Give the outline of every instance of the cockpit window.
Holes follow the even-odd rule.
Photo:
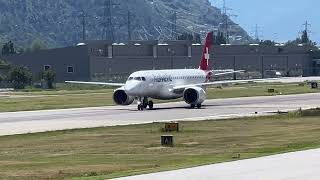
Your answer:
[[[132,80],[141,81],[146,81],[146,78],[144,77],[130,77],[129,76],[128,81]]]

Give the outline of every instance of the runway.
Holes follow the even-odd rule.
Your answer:
[[[211,179],[224,180],[262,180],[266,179],[273,180],[299,180],[303,179],[314,180],[318,180],[320,176],[319,167],[320,169],[320,149],[311,150],[289,153],[276,155],[257,158],[237,161],[203,166],[198,167],[158,173],[122,178],[118,180],[160,180],[164,179],[187,180],[207,180]]]
[[[40,132],[69,129],[108,126],[149,123],[154,122],[176,121],[181,120],[187,121],[192,120],[221,119],[226,118],[261,115],[271,114],[278,111],[285,111],[318,107],[320,104],[320,93],[314,93],[314,94],[292,95],[264,97],[235,98],[229,99],[206,100],[202,109],[189,109],[187,104],[183,102],[156,104],[154,110],[138,111],[135,105],[124,107],[115,106],[111,107],[82,108],[76,109],[47,110],[41,111],[18,112],[0,113],[0,135],[7,135]]]

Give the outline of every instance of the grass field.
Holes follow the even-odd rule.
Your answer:
[[[160,131],[164,124],[157,123],[142,125],[137,125],[64,131],[0,137],[0,177],[6,179],[100,179],[182,168],[262,156],[286,152],[320,147],[320,127],[319,112],[312,112],[302,114],[295,113],[265,117],[245,118],[228,120],[193,122],[181,122],[181,132],[173,133],[175,143],[174,147],[160,147],[160,135],[166,134]]]
[[[40,91],[37,89],[28,89],[23,91],[4,93],[0,93],[0,112],[31,110],[56,109],[65,108],[93,107],[100,106],[106,106],[113,105],[112,97],[113,89],[105,89],[100,86],[76,86],[65,86],[52,91]],[[266,96],[284,94],[290,94],[311,93],[320,92],[320,89],[311,89],[308,85],[300,86],[297,84],[249,84],[245,85],[237,85],[221,88],[208,88],[208,99],[240,97],[259,96]],[[274,93],[268,93],[267,88],[273,88],[277,91]],[[156,103],[163,102],[165,101],[156,101]]]

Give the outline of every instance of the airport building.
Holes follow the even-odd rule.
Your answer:
[[[39,73],[46,69],[51,69],[55,71],[57,75],[57,81],[61,82],[67,80],[96,81],[124,81],[127,76],[132,72],[140,70],[184,68],[198,68],[203,46],[199,44],[194,44],[188,41],[171,41],[163,43],[158,43],[158,41],[133,41],[126,44],[118,44],[105,41],[88,41],[77,46],[46,50],[30,53],[17,54],[6,57],[10,63],[24,65],[31,69],[36,79]],[[317,51],[309,46],[264,46],[252,44],[253,45],[227,45],[213,46],[211,52],[211,65],[213,69],[225,69],[246,70],[251,73],[250,77],[270,77],[275,71],[285,75],[296,76],[300,75],[307,76],[320,74],[320,56],[313,52]]]

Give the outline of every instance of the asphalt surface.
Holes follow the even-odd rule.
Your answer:
[[[4,113],[0,113],[0,135],[7,135],[40,132],[69,129],[95,127],[120,125],[137,124],[156,122],[172,121],[185,120],[183,121],[193,120],[221,119],[246,116],[265,115],[271,114],[278,111],[285,111],[311,108],[320,106],[320,92],[314,94],[292,95],[265,97],[234,98],[230,99],[223,99],[209,100],[205,101],[203,108],[199,109],[189,109],[189,106],[183,102],[160,104],[155,104],[155,110],[137,111],[136,105],[121,107],[117,106],[111,107],[83,108],[77,109],[46,110],[40,111],[14,112]]]
[[[123,178],[119,178],[119,180],[164,180],[162,179],[169,180],[173,179],[178,180],[249,180],[316,180],[320,179],[320,149],[311,150],[289,153],[257,158],[237,161],[217,164],[185,169],[158,173],[135,176]]]

